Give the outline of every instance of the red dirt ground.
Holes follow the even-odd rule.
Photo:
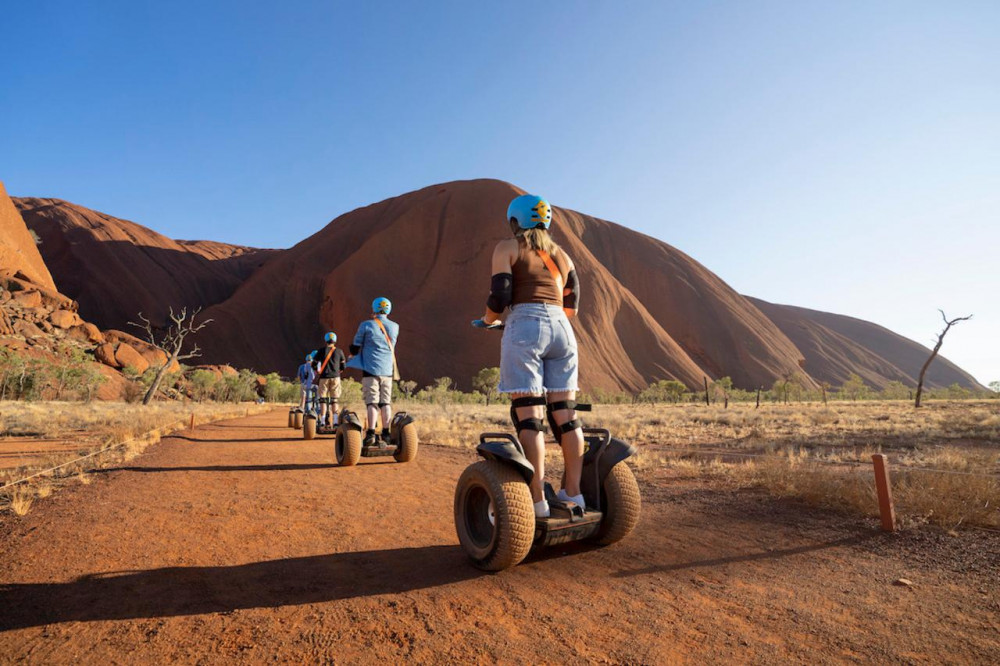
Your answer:
[[[1000,537],[975,531],[952,536],[931,529],[884,536],[868,522],[779,502],[751,492],[719,490],[666,469],[640,475],[644,516],[634,535],[612,547],[568,546],[536,553],[514,570],[490,576],[470,567],[457,543],[451,514],[454,483],[474,452],[423,444],[415,463],[401,464],[376,459],[353,468],[336,468],[330,438],[305,442],[284,426],[286,414],[278,412],[196,428],[165,439],[126,467],[93,474],[94,483],[71,487],[35,504],[28,516],[0,518],[0,663],[335,663],[382,662],[565,663],[782,662],[996,663],[1000,656]],[[912,587],[892,585],[901,576],[914,582]]]

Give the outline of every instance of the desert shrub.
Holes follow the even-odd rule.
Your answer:
[[[215,392],[214,399],[223,402],[235,402],[252,401],[256,399],[256,373],[242,368],[238,373],[226,375],[219,381]]]
[[[683,383],[676,380],[660,380],[650,385],[635,397],[639,402],[652,403],[656,403],[667,402],[676,403],[681,401],[687,391],[687,387]]]
[[[28,358],[12,350],[6,349],[0,349],[0,400],[9,399],[35,400],[40,398],[42,390],[45,386],[44,373],[44,365],[40,360]]]
[[[879,397],[884,400],[906,400],[911,398],[911,389],[905,386],[902,382],[894,380],[888,383],[882,390]]]
[[[284,381],[278,373],[271,373],[265,376],[266,383],[264,390],[264,399],[268,402],[293,402],[297,401],[299,394],[299,384],[291,382]]]
[[[54,360],[33,359],[11,350],[0,350],[0,399],[19,399],[32,400],[46,398],[61,400],[91,400],[99,387],[105,380],[96,367],[81,350],[74,348],[59,349],[60,355]]]

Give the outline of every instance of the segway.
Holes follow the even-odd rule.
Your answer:
[[[614,543],[626,537],[638,522],[641,504],[638,485],[630,469],[624,461],[635,453],[635,447],[610,435],[607,429],[584,428],[585,448],[581,486],[587,509],[559,500],[549,484],[545,484],[545,494],[550,506],[550,517],[535,518],[529,484],[535,472],[518,440],[508,433],[483,433],[476,450],[483,459],[469,466],[460,477],[456,490],[454,504],[455,523],[460,543],[476,567],[489,571],[497,571],[513,567],[524,559],[532,548],[585,540],[602,545]]]
[[[302,429],[303,439],[310,440],[316,436],[317,432],[318,408],[318,390],[316,386],[311,386],[308,392],[305,405],[305,411],[298,418],[298,427]]]
[[[361,457],[370,457],[393,456],[397,462],[410,462],[415,459],[418,447],[418,438],[414,418],[405,412],[399,412],[394,415],[390,423],[390,439],[387,443],[378,436],[374,444],[366,444],[363,440],[364,428],[361,421],[355,413],[345,408],[341,413],[336,434],[335,454],[339,466],[352,466],[357,464]]]

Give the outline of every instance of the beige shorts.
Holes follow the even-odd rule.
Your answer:
[[[362,392],[363,400],[366,405],[386,405],[391,404],[392,388],[392,376],[385,376],[383,377],[364,377],[362,380]]]
[[[330,397],[334,400],[339,400],[341,396],[341,378],[337,377],[335,378],[322,378],[318,380],[319,393],[319,397],[322,398]]]

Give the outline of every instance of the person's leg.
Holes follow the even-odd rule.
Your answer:
[[[319,386],[318,415],[319,423],[321,424],[325,422],[326,407],[326,399],[328,395],[328,380],[320,378],[318,386]]]
[[[307,396],[309,391],[309,387],[302,385],[300,392],[301,394],[299,408],[301,411],[305,411]]]
[[[374,443],[375,429],[377,425],[378,415],[378,386],[376,377],[364,377],[362,380],[362,389],[363,397],[366,408],[366,416],[367,420],[366,427],[365,441],[368,446]]]
[[[584,447],[584,440],[582,428],[577,427],[567,432],[554,433],[561,446],[564,459],[565,472],[563,488],[569,496],[581,495],[580,482],[582,474]],[[559,409],[552,412],[554,422],[558,427],[577,420],[577,413],[575,409]],[[548,393],[547,399],[550,404],[562,402],[575,402],[576,391]]]
[[[535,469],[535,473],[529,485],[533,501],[537,503],[544,500],[544,436],[540,430],[522,429],[518,431],[518,438],[528,460]],[[543,406],[516,407],[515,411],[518,421],[537,419],[539,423],[543,423],[544,415]],[[539,397],[531,394],[517,393],[511,395],[513,400]]]
[[[578,386],[578,348],[572,328],[566,317],[560,313],[553,318],[553,341],[543,361],[543,370],[547,392],[547,407],[554,436],[560,444],[564,459],[563,496],[567,495],[582,505],[580,485],[583,464],[584,442],[582,422],[578,420],[575,399]]]
[[[392,393],[392,376],[380,378],[380,393],[379,397],[380,401],[379,405],[381,410],[382,422],[382,436],[384,440],[389,441],[389,427],[392,417],[391,401]]]
[[[339,419],[340,398],[342,393],[341,378],[337,377],[332,380],[333,384],[331,394],[331,424],[334,426],[338,425]]]

